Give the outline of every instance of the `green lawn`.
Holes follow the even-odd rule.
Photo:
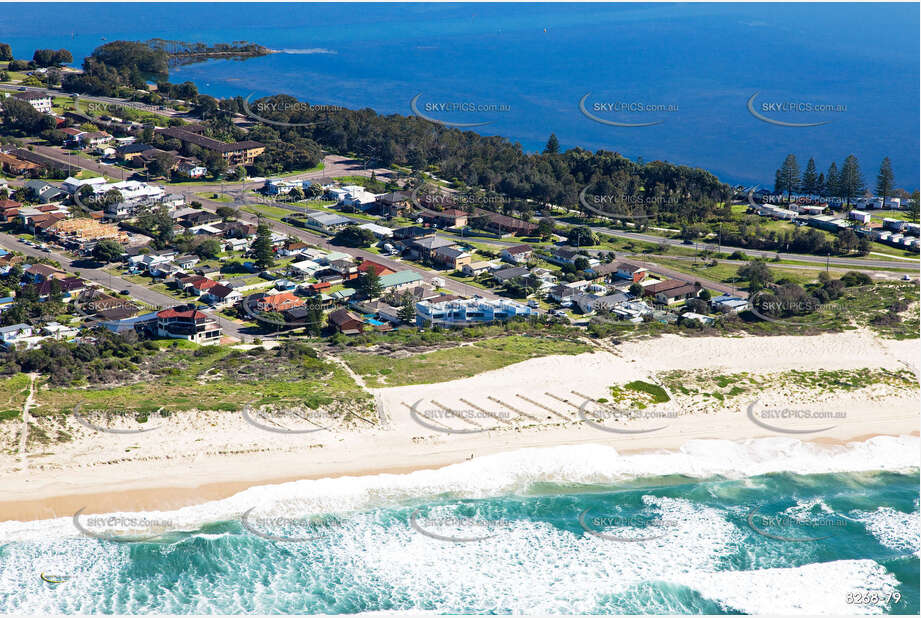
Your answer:
[[[467,345],[414,355],[409,357],[396,359],[381,355],[346,353],[342,357],[354,371],[365,378],[369,386],[376,387],[436,383],[468,377],[516,363],[532,358],[556,354],[578,354],[591,351],[591,347],[583,343],[544,337],[531,337],[519,335],[512,335],[483,340]]]

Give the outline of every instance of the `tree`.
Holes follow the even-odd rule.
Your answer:
[[[839,180],[839,174],[837,166],[835,162],[832,162],[829,167],[826,177],[826,195],[829,197],[840,197],[841,195]]]
[[[636,282],[630,284],[629,291],[632,295],[636,297],[642,297],[644,288],[643,286]]]
[[[858,196],[865,190],[865,186],[858,162],[857,158],[852,154],[845,159],[842,167],[839,179],[840,193],[840,197],[845,198],[847,207],[850,207],[851,199]]]
[[[571,228],[567,236],[567,241],[570,245],[577,246],[591,246],[598,243],[598,237],[592,229],[586,226],[579,226]]]
[[[891,196],[894,189],[894,174],[891,166],[891,162],[889,158],[885,157],[882,162],[877,176],[876,189],[876,196],[883,198],[883,209],[886,205],[886,199]]]
[[[358,289],[366,299],[374,299],[381,295],[382,289],[380,277],[374,268],[368,270],[358,278]]]
[[[846,254],[851,252],[858,247],[858,238],[854,231],[849,229],[846,229],[839,232],[835,241],[837,252]]]
[[[10,45],[6,43],[0,43],[0,61],[13,61],[13,56],[12,51]]]
[[[234,208],[226,206],[221,206],[216,209],[215,213],[225,221],[232,220],[236,218],[237,212]]]
[[[350,225],[342,229],[334,236],[333,241],[335,244],[339,244],[350,247],[369,247],[376,242],[376,238],[370,230],[364,229],[354,225]]]
[[[765,287],[765,285],[773,281],[774,277],[773,273],[763,260],[755,260],[745,265],[740,267],[737,271],[738,278],[749,282],[749,291],[753,293]]]
[[[921,215],[921,195],[919,195],[919,190],[912,193],[907,210],[907,215],[910,221],[915,223],[919,222],[919,215]]]
[[[124,252],[122,246],[117,242],[111,239],[101,239],[93,249],[92,254],[93,258],[101,262],[110,263],[120,260]]]
[[[403,321],[410,324],[414,322],[416,314],[415,307],[412,297],[407,294],[398,312],[398,317]]]
[[[542,154],[558,154],[560,151],[560,147],[558,139],[555,134],[551,134],[545,147]]]
[[[541,219],[538,224],[538,234],[542,239],[546,239],[551,237],[554,231],[554,221],[551,219],[546,217]]]
[[[218,257],[222,250],[221,244],[217,239],[209,238],[197,244],[194,248],[194,254],[203,259],[212,259]]]
[[[275,263],[270,228],[264,223],[260,222],[257,227],[257,233],[252,245],[252,251],[255,258],[255,264],[261,270],[273,267]]]
[[[780,183],[779,191],[787,193],[787,201],[789,204],[791,194],[799,190],[800,182],[800,170],[796,158],[794,154],[788,154],[784,160],[777,179]]]
[[[823,197],[827,195],[827,188],[824,173],[819,173],[818,179],[816,185],[816,194]]]
[[[809,195],[814,195],[818,194],[818,176],[815,163],[814,158],[810,158],[803,173],[800,185],[803,192]]]

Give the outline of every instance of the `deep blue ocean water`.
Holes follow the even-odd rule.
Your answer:
[[[0,14],[0,39],[12,44],[17,57],[29,56],[36,47],[67,47],[78,61],[106,40],[160,38],[208,42],[253,41],[285,52],[247,61],[212,61],[175,70],[171,81],[193,80],[203,92],[217,96],[287,93],[316,104],[372,108],[381,113],[410,114],[410,99],[421,94],[420,104],[459,103],[506,107],[506,111],[435,113],[429,115],[452,122],[491,122],[476,131],[508,137],[530,151],[541,149],[551,131],[557,134],[563,147],[607,148],[632,158],[659,159],[706,168],[726,181],[773,185],[773,173],[788,152],[796,153],[802,165],[813,155],[820,171],[854,153],[870,186],[884,156],[892,158],[898,187],[918,188],[919,144],[919,10],[913,4],[734,4],[502,5],[426,4],[294,5],[268,4],[145,4],[8,4]],[[762,105],[781,102],[845,106],[844,112],[802,112],[763,110]],[[750,114],[745,104],[756,91],[755,109],[776,120],[801,123],[828,122],[818,127],[783,127],[761,121]],[[662,122],[649,127],[616,127],[591,121],[578,110],[579,100],[588,93],[587,110],[605,119],[629,123]],[[604,111],[611,102],[672,107],[672,111]]]

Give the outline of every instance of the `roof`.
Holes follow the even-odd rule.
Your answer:
[[[278,294],[268,295],[263,295],[259,300],[260,303],[271,306],[277,306],[288,303],[295,302],[299,304],[303,304],[303,300],[295,295],[291,292],[283,292]]]
[[[385,275],[380,277],[380,283],[383,288],[399,285],[403,285],[422,280],[421,275],[414,271],[406,270]]]
[[[443,247],[449,247],[455,245],[455,241],[448,239],[434,236],[427,238],[422,238],[417,240],[413,240],[411,244],[417,247],[420,247],[424,249],[431,250],[437,249]]]
[[[29,266],[25,271],[31,274],[47,276],[52,274],[65,272],[57,268],[45,264],[37,263]]]
[[[331,213],[317,213],[315,214],[309,214],[308,217],[313,220],[322,225],[334,225],[347,224],[352,222],[352,220],[337,214]]]
[[[696,292],[698,289],[698,287],[692,284],[686,284],[681,286],[662,291],[655,293],[660,293],[664,294],[669,297],[675,297],[682,296],[686,294]]]
[[[530,271],[525,267],[520,266],[518,267],[513,267],[499,270],[493,273],[493,276],[500,281],[508,280],[528,275]]]
[[[461,249],[457,248],[453,246],[445,246],[443,247],[438,247],[435,251],[436,254],[446,257],[451,258],[457,258],[468,254]]]
[[[644,291],[649,294],[655,294],[679,288],[690,284],[686,281],[675,279],[669,279],[662,282],[645,287]]]
[[[505,248],[504,251],[511,255],[516,255],[529,252],[533,250],[531,246],[523,244]]]
[[[359,272],[366,272],[372,269],[377,275],[381,276],[394,273],[395,271],[386,266],[370,260],[364,260],[358,267]]]
[[[362,323],[361,318],[356,314],[346,309],[342,308],[331,312],[329,315],[329,320],[334,324],[340,327],[349,323],[350,322],[357,322]]]
[[[227,285],[217,284],[208,291],[209,295],[214,297],[223,299],[232,293],[236,291],[231,287],[225,286]]]
[[[204,312],[192,309],[193,310],[179,310],[172,308],[157,312],[158,319],[167,319],[174,318],[200,320],[201,319],[209,319],[209,316]]]
[[[616,270],[620,270],[625,272],[634,273],[641,270],[647,270],[640,266],[622,262],[616,264]],[[598,267],[592,270],[598,271]]]

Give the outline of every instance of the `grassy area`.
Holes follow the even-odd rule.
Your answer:
[[[22,407],[28,395],[30,379],[28,375],[23,374],[19,374],[4,380],[0,380],[0,422],[4,421],[17,419],[21,418]]]
[[[737,272],[738,268],[746,263],[741,261],[737,264],[731,263],[717,262],[714,266],[702,260],[696,263],[682,260],[674,260],[656,257],[653,262],[689,275],[698,275],[703,278],[726,283],[735,283],[741,289],[747,289],[747,283],[738,281]],[[769,268],[775,275],[775,280],[784,279],[802,285],[816,281],[819,273],[825,269],[793,269],[777,267],[769,264]]]
[[[378,355],[355,353],[348,353],[342,356],[352,369],[365,378],[369,386],[374,387],[437,383],[468,377],[540,356],[559,354],[578,354],[591,351],[590,347],[584,343],[545,337],[531,337],[519,335],[512,335],[479,341],[466,345],[418,354],[404,358],[394,358]]]
[[[639,409],[644,409],[649,405],[653,405],[670,401],[668,393],[659,385],[637,380],[623,385],[617,385],[610,387],[613,402],[620,404],[625,404],[633,406]]]
[[[809,371],[793,370],[769,375],[744,372],[723,374],[716,371],[698,370],[677,370],[660,373],[658,378],[674,394],[706,401],[722,402],[743,396],[751,398],[757,397],[762,390],[769,388],[788,388],[805,389],[822,393],[849,392],[877,385],[886,385],[897,390],[914,390],[919,385],[913,373],[905,369],[895,370],[866,368],[851,370],[817,370]]]
[[[69,414],[77,403],[83,404],[83,410],[96,410],[144,417],[162,409],[164,414],[193,409],[227,411],[240,411],[244,405],[294,405],[315,409],[321,406],[335,408],[340,405],[370,408],[371,399],[348,375],[340,366],[318,359],[314,351],[303,345],[266,351],[261,348],[244,352],[216,346],[201,347],[187,342],[165,341],[163,351],[140,365],[136,383],[96,388],[59,388],[43,389],[39,396],[41,415]]]
[[[197,192],[193,195],[200,198],[205,199],[216,202],[227,203],[231,203],[234,201],[232,197],[216,192]]]

